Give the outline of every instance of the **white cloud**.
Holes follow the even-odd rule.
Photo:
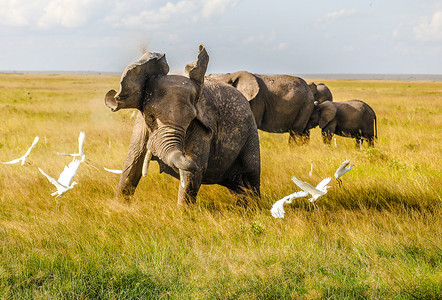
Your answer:
[[[227,7],[233,7],[237,4],[238,0],[202,0],[202,10],[201,12],[204,18],[209,18],[216,14],[220,14],[224,13]]]
[[[415,39],[421,41],[442,41],[442,11],[438,11],[433,14],[430,22],[426,21],[414,27],[413,30]]]
[[[71,28],[81,26],[88,22],[95,13],[100,12],[107,2],[104,0],[36,0],[32,1],[22,0],[7,0],[5,4],[2,3],[3,8],[0,13],[0,25],[10,27],[26,27],[46,29],[57,27],[66,27]]]
[[[243,40],[242,43],[244,45],[248,45],[252,43],[261,42],[265,39],[264,35],[251,35]]]
[[[354,46],[352,45],[345,45],[344,47],[343,45],[343,50],[346,52],[351,52],[355,50]]]
[[[288,44],[287,42],[281,42],[276,48],[276,50],[281,51],[285,50],[287,48]]]
[[[352,8],[353,9],[342,9],[338,11],[334,11],[330,13],[329,13],[320,20],[326,22],[330,21],[334,21],[338,19],[342,19],[347,17],[355,15],[357,12],[356,10]]]

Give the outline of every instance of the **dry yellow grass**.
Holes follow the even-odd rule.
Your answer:
[[[197,298],[267,299],[272,298],[338,299],[347,298],[438,298],[442,293],[441,158],[442,82],[428,82],[325,80],[337,101],[359,99],[366,101],[377,113],[379,138],[372,149],[359,150],[349,138],[337,137],[338,147],[323,145],[318,128],[313,131],[310,143],[302,146],[288,146],[288,134],[260,133],[262,168],[262,197],[253,209],[245,210],[236,207],[225,189],[218,186],[202,186],[196,205],[183,212],[176,207],[178,181],[159,172],[154,162],[147,178],[142,179],[132,202],[128,204],[113,201],[119,176],[106,172],[101,168],[122,168],[132,129],[131,110],[112,113],[105,107],[103,99],[107,90],[118,87],[119,76],[0,74],[0,161],[7,161],[22,155],[38,134],[40,140],[24,167],[0,165],[0,298]],[[286,219],[273,219],[268,210],[275,201],[296,190],[291,175],[315,183],[332,174],[345,158],[351,158],[355,168],[345,175],[342,189],[334,183],[328,194],[318,201],[319,212],[310,211],[306,199],[298,199],[286,209]],[[61,199],[61,210],[57,211],[51,193],[55,188],[37,171],[38,166],[55,177],[70,160],[54,153],[76,151],[78,134],[82,129],[86,132],[85,152],[90,163],[99,169],[82,164],[75,179],[79,184]],[[308,176],[311,159],[314,163],[313,177]]]

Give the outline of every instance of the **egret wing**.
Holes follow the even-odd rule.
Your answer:
[[[336,179],[337,178],[339,177],[342,176],[342,173],[345,167],[350,163],[350,159],[345,160],[340,166],[339,166],[334,175]]]
[[[57,188],[57,190],[62,189],[66,188],[63,186],[56,180],[52,177],[45,173],[42,169],[38,168],[39,170],[49,181],[50,182]]]
[[[285,213],[283,205],[284,205],[286,201],[285,196],[284,198],[279,200],[274,203],[270,211],[272,216],[275,218],[284,218]]]
[[[294,176],[291,177],[292,181],[300,188],[304,191],[309,193],[311,194],[317,192],[316,188],[311,185],[310,184],[305,182],[298,179]]]
[[[70,154],[57,152],[57,155],[62,156],[76,156],[76,154]]]
[[[23,157],[21,157],[19,158],[11,161],[5,162],[2,163],[4,164],[14,164],[19,162],[22,161]]]
[[[109,172],[117,174],[121,174],[122,172],[122,170],[110,169],[109,169],[105,167],[104,168],[105,170]]]
[[[29,149],[27,151],[24,156],[27,157],[30,153],[31,151],[35,146],[39,140],[39,139],[38,135],[37,137],[35,137],[33,142]]]
[[[317,191],[318,190],[323,191],[326,186],[330,183],[331,179],[331,177],[328,177],[324,179],[316,186]]]
[[[68,187],[72,179],[75,175],[80,165],[81,160],[75,159],[67,166],[65,166],[64,170],[63,170],[58,179],[58,181],[59,183]]]
[[[85,156],[83,151],[84,147],[85,137],[85,132],[83,131],[81,131],[79,135],[78,141],[79,145],[79,155],[82,159],[84,161],[83,157]]]
[[[287,199],[286,203],[288,204],[292,203],[292,202],[295,198],[299,198],[308,196],[308,192],[304,191],[299,191],[294,193],[293,193],[285,197],[283,197]]]

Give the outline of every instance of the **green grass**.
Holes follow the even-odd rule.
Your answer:
[[[7,299],[138,299],[142,298],[229,299],[438,299],[442,296],[441,143],[442,82],[325,80],[337,101],[357,98],[366,101],[377,113],[379,138],[372,149],[359,150],[352,139],[337,137],[338,147],[323,145],[319,129],[313,130],[310,144],[301,146],[288,146],[288,134],[271,134],[260,132],[262,175],[262,197],[257,204],[246,210],[237,207],[226,189],[215,185],[201,187],[196,205],[186,210],[176,208],[178,181],[167,175],[159,174],[157,164],[153,163],[148,176],[142,179],[132,202],[128,204],[115,202],[114,198],[119,176],[103,171],[101,167],[122,168],[132,129],[131,111],[110,112],[104,104],[104,95],[110,88],[118,89],[119,76],[0,74],[0,161],[7,161],[22,156],[37,135],[41,138],[25,166],[0,164],[0,298]],[[271,217],[269,210],[274,202],[297,189],[290,179],[292,175],[315,184],[333,173],[345,158],[351,158],[356,167],[344,176],[342,189],[333,183],[327,195],[318,200],[319,211],[311,211],[305,199],[298,199],[286,207],[286,216],[283,220]],[[60,199],[61,209],[57,212],[51,192],[55,189],[38,171],[37,167],[56,177],[70,160],[54,153],[76,151],[78,134],[82,129],[86,132],[85,152],[93,167],[82,164],[75,179],[79,184]],[[308,176],[311,161],[315,162],[312,178]]]

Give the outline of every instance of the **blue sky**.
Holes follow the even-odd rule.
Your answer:
[[[442,74],[442,1],[418,0],[373,0],[345,1],[316,0],[304,1],[274,0],[181,0],[175,1],[139,0],[0,0],[0,70],[43,71],[85,71],[122,72],[125,66],[139,58],[144,50],[165,53],[172,72],[182,72],[185,65],[196,58],[199,43],[205,44],[210,57],[208,73],[229,72],[244,70],[259,73],[309,74],[330,73]]]

